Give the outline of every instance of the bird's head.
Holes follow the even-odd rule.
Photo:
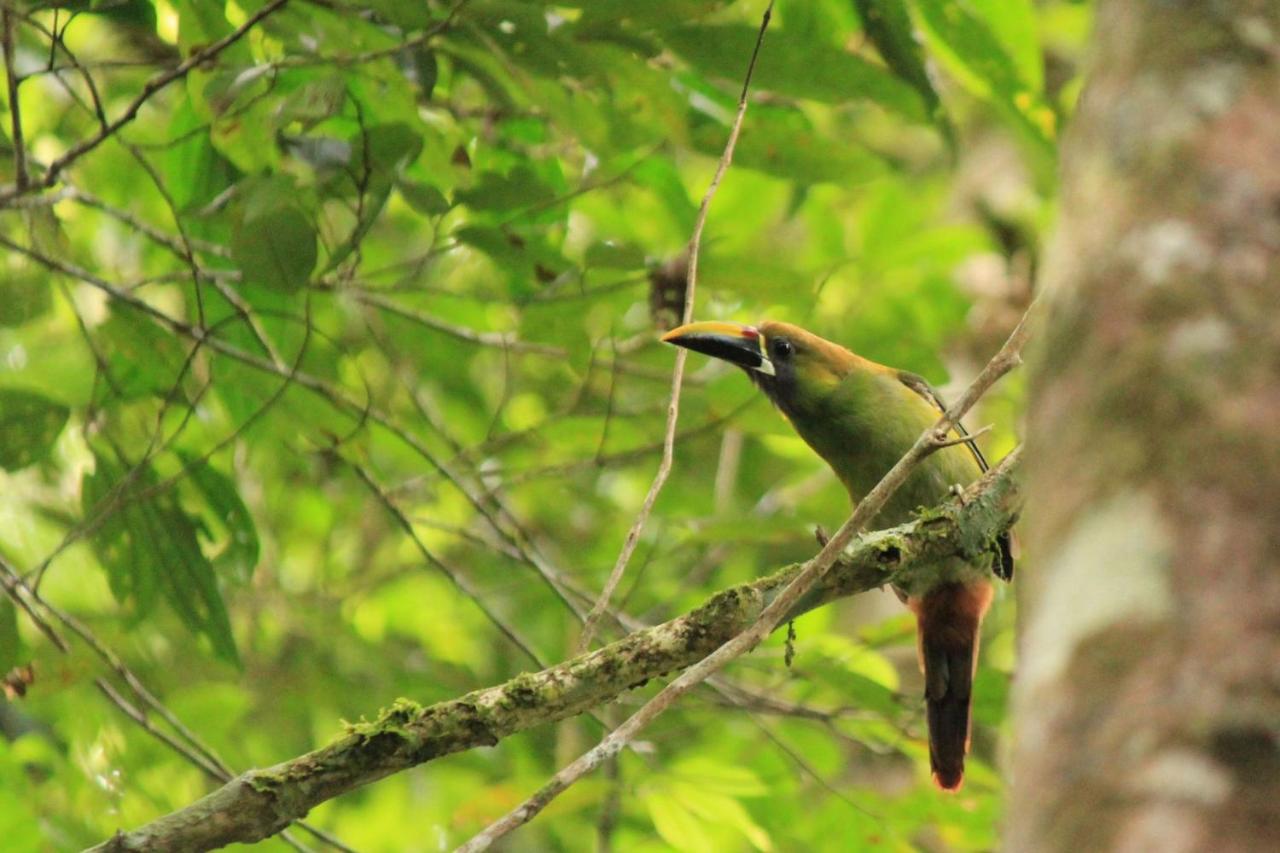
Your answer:
[[[709,321],[691,323],[675,328],[662,337],[663,341],[732,363],[744,369],[755,383],[789,416],[804,415],[833,391],[858,360],[849,350],[791,324],[768,321],[755,326]]]

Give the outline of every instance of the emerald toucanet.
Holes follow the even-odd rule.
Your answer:
[[[662,340],[739,365],[768,396],[805,441],[834,471],[855,503],[867,494],[946,408],[923,378],[867,360],[844,348],[793,325],[769,321],[757,327],[719,322],[694,322],[669,331]],[[924,676],[931,763],[934,779],[943,789],[954,790],[961,786],[969,737],[971,695],[981,621],[992,599],[991,569],[1006,580],[1012,577],[1013,561],[1007,534],[999,539],[995,562],[953,560],[894,589],[917,616],[919,657]],[[878,519],[885,527],[908,521],[918,508],[936,505],[948,496],[953,485],[973,482],[988,466],[971,439],[939,450],[923,460],[881,511]],[[957,425],[957,438],[968,435]]]

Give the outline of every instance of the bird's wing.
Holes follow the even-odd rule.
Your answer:
[[[939,415],[945,414],[947,410],[947,405],[936,390],[922,377],[916,374],[905,371],[898,371],[898,377],[901,382],[916,393],[937,410]],[[954,428],[958,435],[964,440],[964,444],[969,448],[982,472],[989,470],[989,464],[973,439],[962,424],[957,420],[954,424]]]
[[[937,410],[940,416],[947,411],[947,405],[938,392],[921,376],[905,371],[898,371],[898,379]],[[995,567],[995,573],[1006,582],[1012,579],[1014,568],[1013,546],[1010,533],[1006,531],[997,538],[998,556]],[[989,465],[974,439],[969,434],[963,425],[958,419],[953,426],[973,455],[981,470],[985,472],[989,470]]]

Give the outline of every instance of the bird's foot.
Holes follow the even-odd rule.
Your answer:
[[[829,541],[830,537],[821,525],[816,525],[814,531],[815,538],[820,547],[825,547]]]

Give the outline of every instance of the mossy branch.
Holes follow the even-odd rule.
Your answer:
[[[277,833],[321,803],[360,786],[434,759],[480,746],[492,746],[508,735],[583,713],[651,680],[694,664],[754,623],[761,612],[803,567],[795,563],[757,581],[722,590],[693,611],[536,673],[523,673],[506,682],[426,707],[401,698],[373,721],[351,725],[347,733],[329,745],[268,768],[248,771],[195,803],[134,830],[119,833],[94,849],[103,851],[197,851],[217,848],[235,842],[254,842]],[[827,603],[901,579],[938,570],[940,562],[957,555],[973,560],[991,549],[994,539],[1014,522],[1021,504],[1015,474],[1020,453],[1016,449],[1002,463],[956,498],[904,525],[857,537],[827,575],[790,613],[789,619]]]

